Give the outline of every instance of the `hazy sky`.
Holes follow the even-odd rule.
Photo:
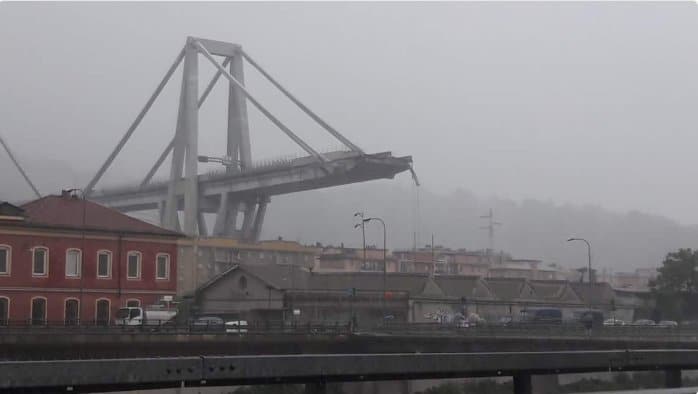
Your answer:
[[[684,223],[698,224],[698,166],[698,7],[695,2],[673,3],[247,3],[243,4],[131,3],[4,3],[0,3],[0,130],[23,160],[63,161],[78,170],[80,177],[92,175],[129,125],[189,35],[238,42],[287,87],[353,141],[369,152],[390,150],[399,155],[412,155],[423,185],[436,193],[447,193],[461,186],[478,194],[599,205],[618,211],[636,209],[669,217]],[[179,79],[177,75],[103,181],[107,184],[142,177],[174,131]],[[323,151],[340,145],[309,122],[248,68],[247,86],[308,142]],[[253,157],[258,159],[302,152],[250,106]],[[205,154],[222,155],[225,86],[219,86],[202,110],[200,151]],[[0,178],[15,176],[3,152],[0,156]],[[214,69],[201,57],[202,85]]]

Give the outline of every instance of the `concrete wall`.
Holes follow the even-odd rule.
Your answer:
[[[282,292],[269,286],[254,276],[242,271],[235,271],[223,278],[201,292],[197,299],[198,308],[195,314],[202,315],[231,316],[249,320],[282,319],[281,312],[284,305],[284,297]]]

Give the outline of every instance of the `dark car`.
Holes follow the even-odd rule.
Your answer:
[[[584,325],[588,329],[592,328],[601,327],[604,325],[604,316],[601,311],[591,310],[587,310],[589,311],[584,311],[580,313],[578,317],[578,321]]]
[[[562,311],[557,308],[530,308],[522,310],[523,319],[522,320],[523,323],[546,324],[562,324]]]

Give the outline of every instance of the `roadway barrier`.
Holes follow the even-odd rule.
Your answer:
[[[147,333],[151,335],[176,335],[189,334],[294,335],[320,334],[325,335],[372,334],[395,335],[480,337],[495,338],[538,338],[609,339],[640,339],[688,342],[698,342],[698,327],[680,327],[640,326],[602,326],[588,329],[579,324],[549,324],[507,325],[485,324],[468,327],[435,323],[406,323],[392,322],[384,325],[354,327],[348,322],[322,322],[249,321],[246,326],[227,327],[222,324],[201,324],[194,322],[179,324],[169,321],[160,321],[141,326],[114,325],[104,321],[48,321],[22,320],[0,322],[0,335],[32,335],[44,333],[54,335],[82,333],[93,334]]]
[[[598,351],[438,353],[354,354],[317,354],[179,357],[81,360],[31,361],[0,361],[0,389],[18,389],[43,388],[43,392],[72,391],[105,391],[146,387],[163,387],[287,383],[323,384],[330,381],[355,381],[425,379],[496,376],[514,376],[514,392],[527,394],[531,392],[530,375],[607,371],[662,370],[667,372],[667,386],[680,385],[681,369],[698,369],[698,350],[680,350],[659,349],[655,350],[620,350]]]

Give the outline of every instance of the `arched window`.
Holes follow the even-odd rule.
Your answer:
[[[140,300],[136,299],[129,299],[128,301],[127,299],[126,307],[140,307]]]
[[[11,271],[11,247],[8,245],[0,245],[0,275],[10,275]]]
[[[107,299],[100,299],[96,301],[95,317],[95,321],[97,325],[109,325],[110,315],[110,301]]]
[[[44,247],[34,247],[32,250],[32,275],[42,277],[48,276],[49,264],[49,253],[48,248]]]
[[[107,250],[100,250],[97,254],[97,278],[110,278],[112,275],[112,253]]]
[[[35,297],[31,299],[31,325],[42,325],[46,324],[47,300],[43,297]]]
[[[80,278],[81,273],[81,260],[82,254],[81,250],[72,248],[66,251],[65,272],[66,277]]]
[[[64,321],[65,325],[77,325],[79,322],[79,300],[74,298],[70,298],[65,300],[64,311]]]
[[[136,251],[128,252],[127,263],[127,279],[140,279],[141,275],[141,253]]]
[[[170,271],[170,256],[167,254],[158,254],[156,257],[156,279],[161,280],[165,280],[169,279]]]
[[[246,290],[247,286],[247,279],[245,276],[241,276],[238,281],[238,285],[240,290]]]
[[[9,298],[5,297],[0,297],[0,325],[7,325],[9,320],[9,312],[10,302]]]

